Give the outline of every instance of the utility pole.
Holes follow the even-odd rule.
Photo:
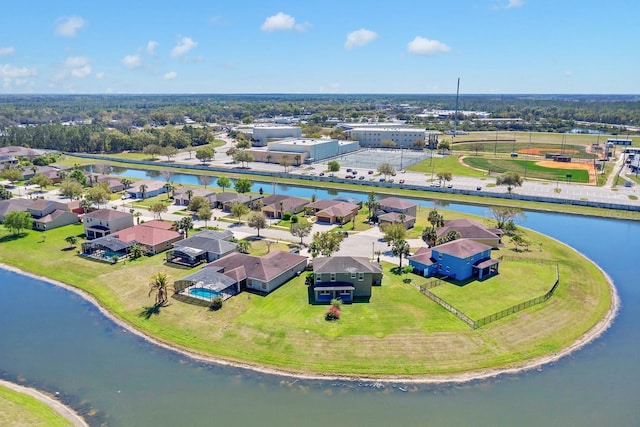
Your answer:
[[[456,102],[455,107],[454,120],[454,124],[453,137],[454,139],[457,133],[458,109],[459,105],[459,96],[460,78],[458,78],[457,81]]]

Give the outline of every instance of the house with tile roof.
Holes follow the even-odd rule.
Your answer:
[[[173,193],[174,203],[177,205],[188,206],[192,198],[197,196],[205,198],[212,195],[215,195],[215,189],[194,188],[186,187],[180,187],[182,188],[175,189]]]
[[[284,251],[274,251],[262,257],[258,257],[240,253],[232,253],[209,264],[204,268],[220,268],[220,272],[237,281],[242,289],[250,289],[262,293],[270,293],[306,269],[307,257]]]
[[[262,201],[263,205],[262,212],[268,218],[281,218],[285,212],[289,212],[292,214],[296,214],[304,210],[305,206],[310,202],[305,199],[283,195],[272,195],[263,198]]]
[[[170,249],[174,243],[182,240],[182,234],[172,229],[172,225],[168,222],[154,220],[130,227],[113,233],[112,236],[124,242],[137,242],[142,248],[146,255],[153,255]]]
[[[167,192],[166,183],[162,181],[152,180],[141,180],[133,183],[126,191],[132,199],[144,199],[154,197]]]
[[[368,301],[372,293],[372,286],[378,286],[382,284],[383,271],[379,264],[372,262],[366,257],[335,256],[331,257],[321,257],[313,259],[313,287],[315,302],[329,302],[333,299],[339,299],[345,302],[352,302],[356,299]]]
[[[499,260],[491,258],[491,246],[468,239],[459,239],[429,248],[421,248],[412,256],[408,258],[410,265],[414,268],[414,272],[425,277],[436,276],[444,276],[456,280],[464,280],[475,277],[481,280],[498,273]]]
[[[394,212],[400,214],[409,215],[415,217],[417,216],[417,204],[413,202],[403,199],[396,197],[389,197],[378,200],[379,209],[387,213]]]
[[[406,229],[414,227],[416,221],[416,217],[411,215],[407,215],[395,212],[390,212],[378,215],[378,223],[381,228],[389,224],[394,224],[398,223],[403,224]]]
[[[332,224],[336,223],[343,224],[350,222],[358,213],[359,208],[358,205],[346,202],[338,202],[320,211],[316,212],[316,222]]]

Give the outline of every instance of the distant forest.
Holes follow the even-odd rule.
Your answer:
[[[76,152],[114,152],[126,150],[141,150],[151,144],[181,148],[205,144],[212,139],[197,124],[214,123],[224,127],[282,116],[302,118],[312,125],[329,126],[334,120],[356,122],[365,120],[382,121],[393,119],[403,120],[412,125],[443,131],[452,129],[453,117],[441,118],[416,117],[424,110],[454,110],[456,102],[455,95],[345,95],[240,94],[228,95],[0,95],[0,146],[16,145]],[[489,112],[492,118],[521,119],[510,121],[482,121],[473,116],[459,118],[458,130],[506,130],[566,132],[577,127],[611,133],[631,133],[625,126],[640,126],[640,96],[628,95],[463,95],[459,101],[459,110]],[[181,129],[164,126],[194,124]]]

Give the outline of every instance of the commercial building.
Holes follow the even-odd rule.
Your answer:
[[[300,126],[284,126],[256,126],[253,128],[252,139],[253,146],[265,146],[270,140],[288,138],[302,138],[302,132]]]
[[[413,148],[416,141],[424,142],[425,146],[437,145],[437,136],[439,132],[409,127],[401,127],[383,128],[376,126],[364,126],[351,129],[345,131],[345,134],[348,138],[357,140],[362,147],[375,147],[373,148],[385,147],[384,141],[391,141],[395,144],[394,148]]]
[[[310,163],[338,156],[355,151],[360,150],[360,144],[356,141],[345,141],[333,139],[320,139],[291,138],[267,143],[266,149],[262,148],[252,149],[251,152],[254,157],[255,161],[271,163],[279,163],[282,158],[286,155],[290,160],[292,165],[298,165],[304,163]]]

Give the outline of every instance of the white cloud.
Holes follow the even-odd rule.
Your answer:
[[[437,40],[433,40],[418,36],[416,36],[407,46],[409,53],[425,56],[448,52],[452,49],[449,46]]]
[[[13,47],[0,47],[0,56],[7,56],[11,55],[15,53],[15,48]]]
[[[22,78],[27,77],[34,76],[38,73],[35,68],[20,67],[16,67],[10,64],[4,64],[0,66],[0,78]]]
[[[92,73],[92,69],[89,58],[82,56],[71,56],[66,59],[63,65],[65,69],[59,74],[58,78],[63,78],[69,75],[73,77],[79,78],[83,78],[88,76]]]
[[[57,24],[54,33],[57,35],[67,37],[74,37],[78,31],[86,26],[86,21],[82,17],[76,16],[67,17],[59,18],[56,22]]]
[[[86,57],[80,56],[74,56],[72,57],[68,57],[65,61],[64,65],[69,68],[81,67],[88,64],[90,60]]]
[[[105,75],[105,73],[103,72],[97,72],[95,75],[96,79],[100,80],[104,79]]]
[[[86,65],[81,67],[72,69],[71,74],[73,77],[82,78],[86,77],[91,74],[92,70],[92,68],[90,65]]]
[[[172,50],[170,56],[174,58],[181,56],[187,53],[196,47],[198,43],[194,41],[188,37],[182,37],[176,45]]]
[[[499,2],[494,3],[493,7],[491,7],[495,10],[503,9],[507,9],[523,7],[525,3],[524,0],[507,0],[506,3],[502,0]]]
[[[370,43],[377,39],[378,35],[376,32],[365,29],[359,29],[348,34],[345,43],[345,48],[349,50],[356,48],[365,46]]]
[[[177,73],[175,71],[171,71],[164,74],[163,78],[166,80],[172,80],[176,78],[177,77]]]
[[[158,45],[158,42],[151,40],[147,42],[146,50],[147,54],[152,55],[156,54],[155,53],[155,50]]]
[[[288,30],[294,30],[299,32],[303,32],[310,28],[311,24],[307,22],[303,23],[296,23],[295,18],[291,16],[281,12],[278,13],[278,14],[267,17],[261,26],[261,30],[267,32],[279,31]]]
[[[130,69],[132,69],[139,68],[142,64],[142,60],[139,54],[131,54],[133,55],[128,55],[123,58],[122,57],[121,63],[126,67]]]

